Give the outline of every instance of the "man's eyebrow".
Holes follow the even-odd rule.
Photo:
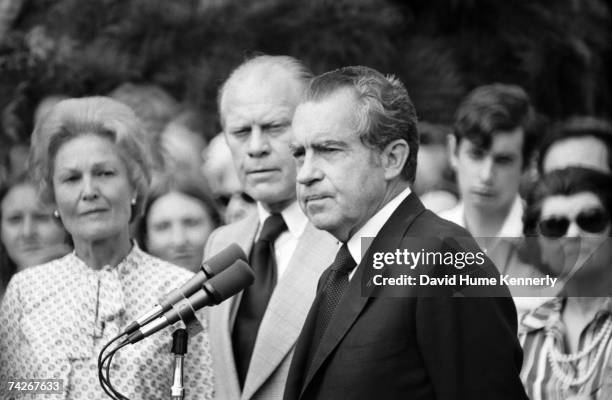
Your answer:
[[[316,150],[320,149],[324,149],[332,147],[342,148],[343,149],[348,147],[348,146],[345,141],[331,140],[322,140],[324,141],[316,142],[312,143],[311,147]]]
[[[516,153],[511,151],[505,151],[505,150],[503,151],[492,153],[493,157],[511,157],[513,158],[518,156],[519,154]]]
[[[230,132],[233,132],[241,130],[251,129],[251,125],[250,125],[247,123],[239,123],[241,124],[235,123],[237,124],[230,124],[226,125],[226,130]]]

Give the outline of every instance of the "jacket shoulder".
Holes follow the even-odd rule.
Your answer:
[[[237,243],[245,250],[244,245],[246,242],[250,242],[256,231],[259,223],[258,217],[256,212],[251,212],[241,220],[216,228],[210,235],[206,243],[204,250],[204,260],[222,249],[232,243]]]
[[[426,233],[430,233],[434,236],[441,237],[471,237],[472,235],[464,228],[457,224],[439,216],[431,211],[427,209],[417,217],[414,222],[414,228],[419,228]]]

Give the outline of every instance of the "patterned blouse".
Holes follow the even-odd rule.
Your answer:
[[[565,325],[561,318],[561,312],[565,304],[565,298],[556,298],[519,317],[519,339],[524,352],[521,378],[530,399],[535,400],[604,399],[612,399],[612,307],[612,299],[608,299],[604,306],[580,334],[579,350],[585,354],[575,360],[559,361],[557,357],[567,352],[565,340]],[[581,376],[584,383],[568,384],[571,379],[577,380]]]
[[[129,323],[151,308],[166,293],[192,277],[191,272],[146,254],[134,244],[133,249],[117,267],[98,270],[91,269],[73,253],[56,260],[18,273],[10,282],[0,308],[0,382],[3,386],[8,379],[63,379],[63,395],[35,395],[17,398],[48,399],[109,399],[98,382],[97,359],[100,349]],[[169,399],[172,382],[174,358],[170,351],[172,340],[171,329],[165,329],[133,345],[125,346],[114,355],[110,376],[113,386],[130,399]],[[205,318],[200,318],[205,331],[189,338],[188,353],[185,357],[185,374],[184,383],[186,399],[211,399],[213,395],[213,378]],[[14,392],[0,393],[1,399],[12,399]]]

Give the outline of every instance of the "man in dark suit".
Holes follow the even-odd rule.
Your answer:
[[[295,112],[292,124],[295,139],[292,148],[298,167],[298,201],[315,227],[328,231],[342,243],[335,260],[320,278],[316,296],[297,343],[284,394],[284,400],[309,399],[527,399],[519,378],[522,355],[516,336],[516,311],[505,286],[465,287],[450,284],[432,288],[424,284],[390,286],[380,285],[382,276],[404,271],[416,278],[419,273],[432,277],[466,276],[491,279],[499,276],[491,262],[481,253],[482,262],[465,269],[459,262],[468,253],[477,254],[480,250],[466,231],[426,210],[409,188],[415,174],[418,139],[415,110],[403,85],[397,80],[365,67],[347,67],[318,76],[311,82]],[[455,264],[435,260],[433,266],[418,265],[414,268],[398,265],[375,269],[376,254],[395,250],[438,253],[456,259]],[[400,264],[406,259],[389,259],[384,262]]]

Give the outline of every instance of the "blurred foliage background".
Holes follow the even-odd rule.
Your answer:
[[[179,100],[197,107],[206,118],[206,134],[209,138],[218,131],[215,102],[217,89],[232,68],[256,52],[291,55],[301,59],[317,73],[345,65],[363,64],[396,75],[404,81],[417,107],[420,119],[448,125],[460,99],[474,86],[494,82],[517,83],[530,93],[539,111],[552,119],[560,119],[576,113],[608,117],[612,114],[611,81],[611,4],[604,0],[541,0],[525,1],[487,0],[258,0],[180,0],[164,1],[140,0],[0,0],[0,107],[3,111],[1,143],[27,141],[32,128],[32,112],[39,100],[48,94],[61,93],[76,96],[107,93],[123,82],[154,83],[166,89]]]

